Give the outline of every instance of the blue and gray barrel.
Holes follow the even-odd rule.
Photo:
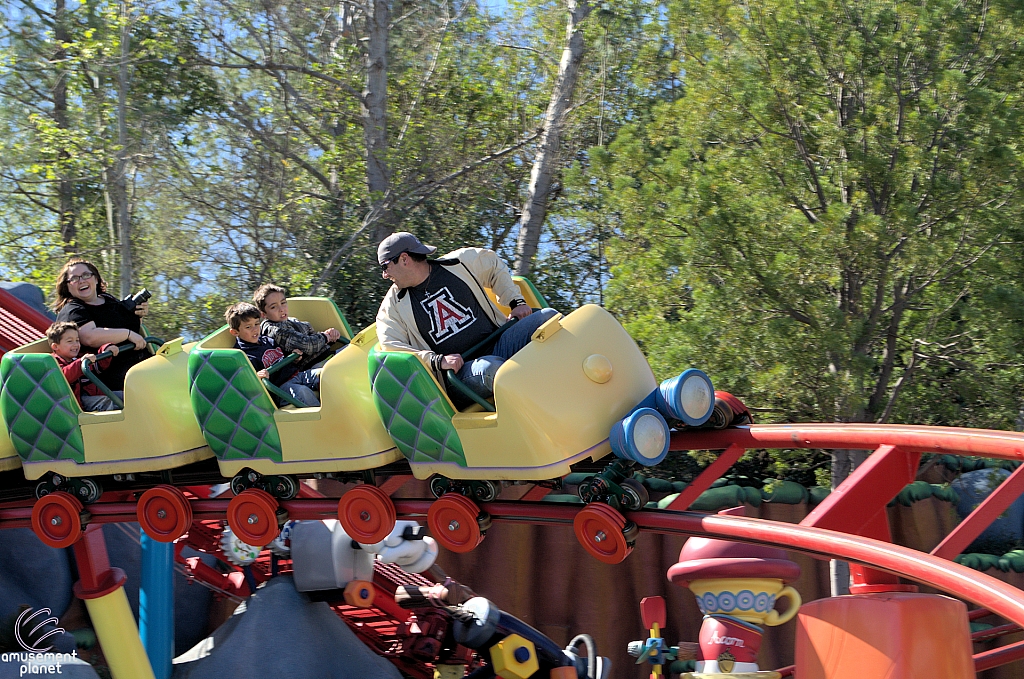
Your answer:
[[[669,420],[678,426],[700,427],[711,417],[715,404],[714,389],[710,379],[704,372],[697,369],[688,369],[678,376],[664,381],[628,415],[613,426],[610,435],[610,442],[613,452],[620,458],[637,462],[646,466],[658,465],[667,455],[669,444]]]

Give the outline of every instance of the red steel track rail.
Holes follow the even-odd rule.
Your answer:
[[[1024,472],[1014,474],[968,517],[930,554],[892,544],[884,507],[904,486],[915,478],[921,453],[964,455],[1024,461],[1024,433],[902,425],[847,424],[801,424],[797,425],[757,425],[721,430],[673,432],[670,449],[674,451],[697,450],[724,450],[723,454],[688,486],[669,510],[645,510],[626,514],[643,530],[666,534],[712,537],[784,547],[822,558],[839,558],[850,562],[860,591],[876,591],[905,578],[966,599],[1018,626],[1024,627],[1024,592],[997,579],[948,560],[969,543],[1024,490]],[[799,525],[755,519],[683,511],[747,450],[764,448],[868,449],[876,452]],[[571,525],[580,505],[519,501],[487,503],[485,507],[493,522]],[[337,518],[337,500],[302,498],[281,503],[291,518],[300,520]],[[101,502],[88,506],[92,523],[135,521],[135,502]],[[975,655],[975,667],[979,671],[1024,658],[1024,641]],[[30,526],[31,501],[0,504],[0,529]],[[194,520],[224,518],[228,499],[191,500]],[[399,516],[425,518],[432,500],[395,500]]]
[[[673,432],[669,450],[706,450],[724,449],[736,444],[746,449],[766,448],[875,449],[882,445],[896,446],[908,451],[986,457],[1022,461],[1024,457],[1024,433],[1004,431],[909,425],[844,424],[809,424],[755,425],[719,430],[705,430]]]
[[[765,520],[730,516],[661,510],[645,510],[625,514],[643,530],[663,534],[710,537],[777,546],[823,558],[838,558],[882,570],[955,595],[978,605],[1014,624],[1024,627],[1024,592],[992,577],[945,559],[875,539],[818,528]],[[526,523],[570,526],[580,506],[557,503],[529,502],[491,502],[485,506],[494,523]],[[290,518],[307,520],[337,517],[337,501],[316,499],[298,499],[282,503],[288,509]],[[135,503],[111,503],[105,506],[91,505],[94,523],[123,522],[135,520]],[[1015,644],[975,656],[978,671],[1024,658],[1024,644]],[[226,512],[228,500],[192,500],[194,520],[222,518]],[[396,500],[396,507],[401,517],[421,519],[426,516],[431,500]],[[0,520],[6,528],[27,524],[30,507],[0,509]]]

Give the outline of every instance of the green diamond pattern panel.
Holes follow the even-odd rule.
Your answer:
[[[385,427],[397,446],[410,462],[453,462],[465,468],[466,462],[460,438],[452,423],[454,411],[425,368],[415,355],[401,352],[379,352],[376,348],[370,351],[369,373],[376,405]]]
[[[80,463],[85,463],[85,447],[78,419],[81,409],[55,359],[50,354],[18,354],[6,353],[0,362],[0,409],[15,449],[24,461],[71,460]]]
[[[195,349],[189,356],[190,393],[193,410],[207,443],[219,459],[227,460],[262,458],[282,462],[282,445],[274,417],[275,406],[267,395],[244,353],[238,350],[224,349],[203,350]]]

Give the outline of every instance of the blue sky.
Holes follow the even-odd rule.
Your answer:
[[[508,6],[506,0],[478,0],[479,6],[483,9],[494,14],[503,14]]]

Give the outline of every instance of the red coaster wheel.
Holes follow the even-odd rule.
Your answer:
[[[439,544],[449,550],[458,553],[465,553],[474,549],[484,538],[479,519],[481,513],[477,505],[470,499],[455,493],[448,493],[432,503],[428,511],[427,521],[432,535]]]
[[[142,528],[150,538],[159,542],[170,543],[183,536],[189,529],[192,523],[192,510],[190,504],[182,491],[174,486],[163,484],[150,488],[142,494],[137,503],[137,518]]]
[[[620,563],[631,553],[633,548],[629,546],[623,532],[627,522],[622,514],[608,505],[594,502],[589,504],[577,514],[574,520],[574,531],[578,540],[587,552],[600,561],[610,564]]]
[[[230,500],[227,512],[228,524],[234,534],[243,542],[252,546],[263,547],[273,541],[279,534],[276,511],[279,505],[273,496],[263,490],[252,488],[244,491]]]
[[[32,529],[44,544],[57,549],[70,547],[82,536],[83,528],[81,514],[84,506],[76,497],[67,492],[55,491],[37,500],[33,507],[31,518]]]
[[[396,525],[397,513],[393,501],[384,491],[374,485],[362,484],[344,493],[338,504],[338,518],[346,533],[357,542],[363,544],[373,544],[381,541],[389,535]]]

